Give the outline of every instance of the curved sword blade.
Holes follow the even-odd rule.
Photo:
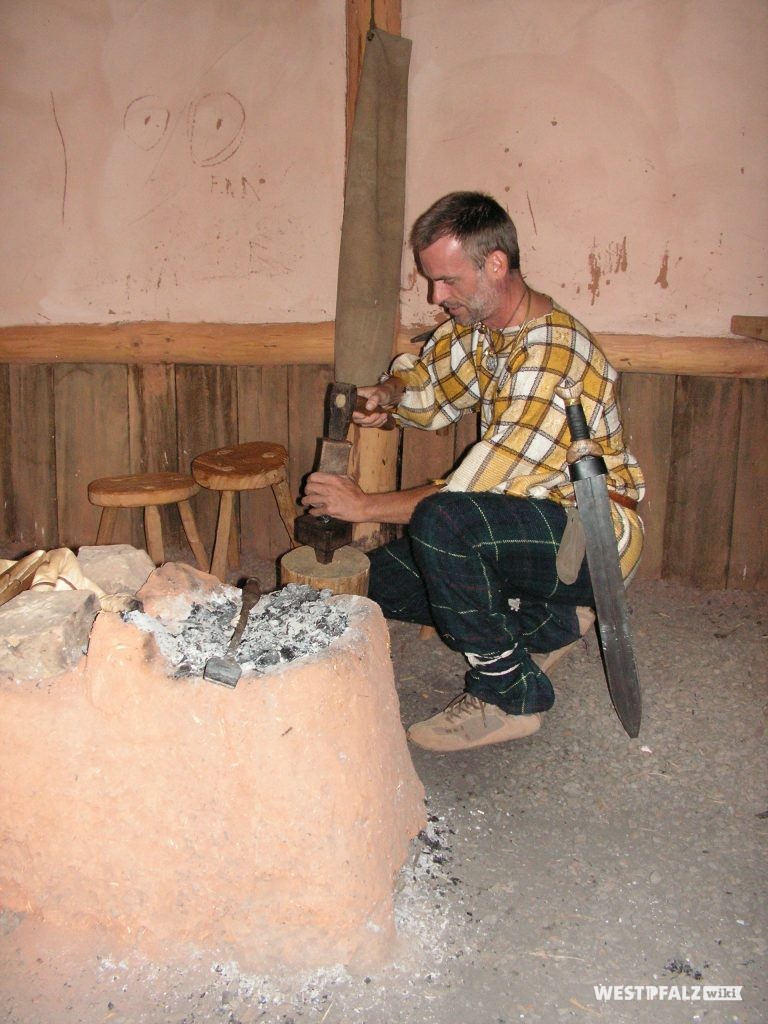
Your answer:
[[[629,737],[636,738],[639,733],[642,709],[640,686],[632,644],[628,609],[623,578],[621,574],[608,494],[604,475],[598,475],[573,481],[579,512],[586,538],[586,555],[596,604],[597,620],[608,687],[617,714]]]

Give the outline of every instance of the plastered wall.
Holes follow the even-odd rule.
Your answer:
[[[344,0],[69,0],[6,0],[0,7],[5,58],[0,67],[0,267],[0,324],[154,319],[253,322],[330,320],[334,315],[343,185],[345,76]],[[758,0],[516,0],[402,0],[402,33],[413,40],[406,204],[409,222],[437,196],[455,188],[484,188],[505,202],[519,226],[525,271],[531,284],[549,292],[597,331],[727,335],[731,314],[764,314],[768,195],[768,6]],[[422,324],[434,316],[406,250],[403,267],[403,320]]]
[[[4,324],[155,319],[257,322],[331,319],[334,313],[336,266],[343,197],[345,59],[343,3],[332,0],[145,0],[4,0],[1,7],[4,58],[0,67],[0,126],[3,161],[0,183],[0,263],[0,315]]]
[[[403,34],[413,38],[407,214],[410,221],[443,192],[464,188],[488,190],[507,206],[518,226],[525,271],[531,284],[549,293],[596,330],[633,333],[727,335],[732,314],[764,315],[768,306],[765,277],[768,261],[768,8],[762,0],[568,0],[403,0]],[[405,318],[425,321],[424,289],[411,274],[406,281]]]

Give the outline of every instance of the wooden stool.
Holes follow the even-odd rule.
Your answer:
[[[201,490],[191,475],[175,472],[159,472],[108,477],[95,480],[88,485],[88,498],[91,503],[103,508],[97,533],[96,544],[107,544],[111,543],[118,512],[122,508],[144,508],[144,527],[148,553],[155,564],[160,565],[164,560],[164,553],[161,522],[158,505],[177,504],[184,531],[199,568],[206,571],[208,567],[207,554],[199,534],[189,498]]]
[[[266,442],[249,442],[211,450],[195,457],[192,462],[192,471],[195,481],[203,487],[221,492],[214,548],[210,568],[211,574],[224,581],[228,553],[232,564],[239,565],[239,540],[233,527],[234,492],[271,487],[277,503],[278,510],[289,536],[291,547],[295,546],[293,531],[296,510],[287,481],[287,451],[282,445]]]

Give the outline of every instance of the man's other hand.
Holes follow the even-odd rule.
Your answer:
[[[358,398],[366,399],[364,411],[355,411],[352,416],[352,421],[362,427],[381,428],[387,421],[389,412],[397,403],[402,394],[403,388],[401,383],[395,378],[388,378],[386,382],[368,386],[357,387]]]
[[[327,515],[348,522],[368,522],[370,514],[368,496],[350,477],[318,472],[314,472],[308,476],[301,504],[307,508],[310,514],[317,516]]]

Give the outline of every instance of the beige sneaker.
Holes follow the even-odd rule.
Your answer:
[[[521,738],[535,733],[541,726],[541,713],[522,715],[507,714],[495,705],[484,702],[468,693],[464,692],[455,697],[443,711],[424,721],[412,725],[407,731],[408,739],[419,747],[436,752],[460,751]]]
[[[577,646],[582,641],[578,640],[563,647],[550,652],[542,653],[531,653],[530,657],[547,676],[554,667],[566,654]],[[577,606],[576,611],[581,637],[584,637],[595,621],[595,613],[588,607]]]

